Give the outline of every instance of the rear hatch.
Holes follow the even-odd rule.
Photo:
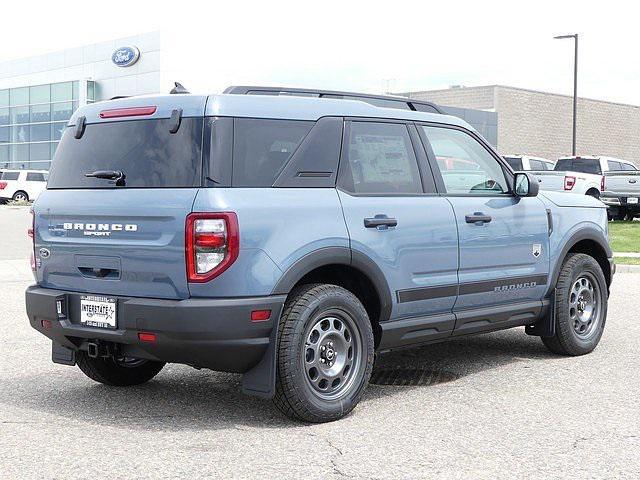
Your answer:
[[[74,116],[64,134],[53,161],[47,188],[35,204],[37,271],[38,282],[44,287],[108,295],[139,296],[157,298],[185,298],[189,296],[185,259],[185,222],[202,181],[202,155],[203,119],[206,97],[176,95],[156,97],[140,97],[90,105],[79,110]],[[117,180],[115,172],[122,172],[125,179]]]

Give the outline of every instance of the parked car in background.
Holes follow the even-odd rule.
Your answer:
[[[40,170],[4,170],[0,176],[0,200],[29,201],[34,201],[46,187],[48,172]]]
[[[605,180],[605,187],[600,199],[609,207],[609,215],[611,219],[620,220],[633,220],[636,216],[640,216],[640,173],[635,166],[629,162],[619,162],[609,161],[609,166],[613,168],[604,174]]]
[[[600,156],[573,156],[558,159],[553,171],[535,171],[542,190],[553,191],[561,191],[588,195],[599,199],[605,188],[605,173],[611,171],[619,171],[623,165],[634,165],[630,162],[610,157]]]
[[[504,155],[503,157],[514,171],[549,171],[554,169],[555,162],[541,157],[522,155]]]

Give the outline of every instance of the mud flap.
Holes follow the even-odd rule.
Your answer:
[[[555,336],[556,326],[556,311],[555,306],[556,292],[555,288],[549,298],[549,304],[543,317],[535,324],[526,326],[525,329],[526,334],[534,336],[545,337],[551,337]]]
[[[61,345],[53,340],[52,345],[52,360],[54,363],[72,366],[76,365],[75,355],[75,351]]]
[[[263,357],[257,365],[243,375],[242,384],[242,390],[245,394],[271,400],[275,394],[276,368],[276,348],[278,328],[278,322],[276,321],[271,333],[270,338],[269,345]]]

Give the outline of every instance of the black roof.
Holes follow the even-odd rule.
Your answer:
[[[443,114],[444,112],[436,105],[430,102],[417,100],[401,97],[351,92],[301,88],[258,86],[230,86],[224,90],[224,94],[265,95],[281,95],[306,96],[312,96],[320,98],[346,99],[358,99],[377,106]]]

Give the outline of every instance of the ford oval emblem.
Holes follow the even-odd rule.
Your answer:
[[[140,52],[138,48],[134,46],[124,46],[116,49],[112,55],[111,59],[114,64],[120,67],[127,67],[131,66],[137,62],[140,56]]]

